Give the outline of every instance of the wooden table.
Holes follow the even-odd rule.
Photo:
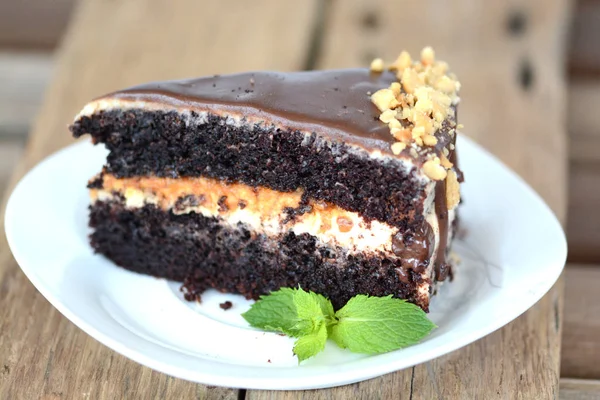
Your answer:
[[[84,0],[79,3],[58,55],[58,65],[23,158],[16,171],[12,184],[46,155],[72,142],[65,127],[84,103],[96,95],[141,82],[256,69],[288,70],[364,66],[376,55],[392,60],[402,48],[415,53],[423,46],[432,45],[449,62],[463,83],[460,117],[467,132],[525,178],[539,192],[563,221],[565,216],[566,170],[565,121],[565,83],[563,77],[563,53],[570,7],[569,0],[492,1],[460,0],[428,2],[423,0],[271,1],[267,0],[218,2],[191,0],[164,1],[154,0]],[[353,385],[324,390],[296,392],[249,391],[210,387],[175,379],[136,364],[96,342],[59,314],[33,287],[17,267],[3,237],[0,250],[0,399],[42,398],[55,399],[175,398],[268,399],[395,398],[425,399],[438,398],[556,398],[558,393],[563,297],[562,280],[527,313],[500,330],[456,352],[419,366]]]

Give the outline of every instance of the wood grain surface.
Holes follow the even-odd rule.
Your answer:
[[[75,0],[0,0],[0,46],[36,48],[44,47],[50,48],[56,45],[65,29]]]
[[[243,1],[222,2],[135,0],[126,1],[86,0],[79,5],[58,55],[58,65],[24,156],[12,183],[44,156],[71,142],[65,126],[87,100],[110,90],[150,80],[257,69],[297,70],[310,65],[322,68],[364,65],[376,54],[392,59],[403,47],[415,52],[424,45],[434,45],[440,57],[448,60],[463,82],[461,117],[467,132],[518,172],[546,199],[560,219],[564,219],[566,162],[563,65],[564,39],[570,8],[569,0],[541,0],[483,3],[475,0],[431,1],[358,1],[335,2],[314,0],[305,2],[259,0],[248,8]],[[270,399],[397,398],[557,398],[562,300],[561,282],[527,313],[499,331],[463,349],[426,364],[350,386],[324,390],[292,392],[240,391],[208,387],[174,379],[133,363],[94,341],[54,310],[20,273],[3,240],[0,244],[0,342],[0,398],[37,398],[56,399],[79,398],[178,398]]]
[[[569,242],[569,259],[573,262],[583,262],[596,263],[600,262],[600,117],[598,110],[600,106],[600,78],[578,78],[572,80],[569,87],[568,118],[568,127],[570,154],[570,178],[567,235]]]
[[[561,376],[568,378],[582,378],[600,380],[600,303],[598,299],[598,289],[600,285],[600,265],[570,265],[566,272],[564,321]],[[600,390],[597,397],[600,398]]]
[[[2,51],[0,57],[0,139],[11,135],[15,139],[26,136],[31,122],[39,109],[41,101],[41,95],[45,89],[52,73],[53,60],[51,53],[43,52],[30,52]]]
[[[560,393],[559,400],[597,400],[600,396],[600,380],[589,380],[571,379],[565,378],[567,379],[561,379],[560,384]]]
[[[592,77],[600,78],[600,48],[596,39],[600,36],[600,2],[596,0],[577,0],[577,6],[572,25],[570,53],[570,72],[579,76],[583,75]]]

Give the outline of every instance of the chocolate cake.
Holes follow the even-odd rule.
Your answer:
[[[70,129],[76,138],[89,133],[94,143],[103,143],[110,152],[103,170],[89,182],[91,240],[92,247],[118,265],[133,271],[182,282],[187,299],[195,299],[208,287],[253,299],[282,287],[300,287],[328,296],[338,309],[356,294],[391,295],[411,301],[426,310],[437,282],[446,280],[453,272],[447,258],[454,231],[462,175],[456,164],[456,112],[459,84],[443,62],[435,62],[433,51],[427,47],[415,63],[405,51],[387,68],[379,58],[369,68],[285,73],[257,72],[147,84],[109,94],[90,102],[76,117]]]

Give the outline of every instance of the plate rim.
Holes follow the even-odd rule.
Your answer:
[[[275,381],[268,377],[226,377],[201,371],[191,371],[185,367],[169,364],[130,347],[113,337],[103,332],[80,317],[37,277],[34,267],[29,266],[11,234],[16,197],[21,189],[32,175],[68,152],[74,151],[77,147],[91,146],[90,140],[82,140],[65,147],[45,158],[26,173],[13,189],[7,202],[4,217],[5,233],[9,247],[19,267],[40,293],[62,314],[87,334],[104,345],[132,360],[157,371],[179,378],[203,384],[234,388],[277,390],[291,390],[314,389],[339,386],[354,383],[411,367],[442,356],[459,349],[494,332],[519,317],[536,304],[553,287],[563,271],[567,255],[567,245],[565,233],[555,214],[537,192],[530,186],[515,172],[495,156],[471,139],[461,134],[459,140],[467,142],[478,151],[503,167],[504,172],[517,181],[523,190],[540,204],[549,215],[548,223],[555,226],[560,247],[556,252],[562,256],[550,270],[555,272],[525,306],[514,307],[515,312],[503,316],[494,324],[485,325],[482,329],[474,330],[456,340],[428,349],[412,357],[408,364],[401,358],[369,367],[366,374],[360,370],[344,371],[331,371],[324,375],[279,378]],[[229,363],[221,363],[233,367],[240,367]],[[274,368],[255,366],[254,368],[272,369]],[[214,360],[206,360],[212,363],[220,363]],[[158,344],[151,345],[165,348]]]

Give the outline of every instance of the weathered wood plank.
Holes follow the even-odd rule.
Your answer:
[[[13,47],[42,47],[51,48],[57,45],[68,21],[75,0],[23,0],[19,1],[3,0],[0,4],[0,45]]]
[[[53,62],[52,53],[44,52],[16,52],[2,51],[0,57],[0,137],[11,136],[18,136],[25,137],[29,130],[30,125],[42,102],[42,95],[51,77]]]
[[[576,10],[573,17],[569,59],[569,68],[572,75],[581,76],[583,75],[600,77],[600,46],[598,46],[597,39],[600,35],[600,2],[593,0],[578,0]]]
[[[189,0],[162,2],[147,0],[116,1],[84,0],[80,4],[57,56],[56,70],[43,103],[24,156],[13,178],[13,183],[43,157],[72,141],[66,127],[83,104],[93,97],[115,89],[147,81],[256,69],[296,70],[302,67],[306,61],[317,1],[307,2],[256,0],[250,8],[245,1],[214,2]],[[3,235],[0,241],[0,359],[0,399],[40,398],[55,399],[79,398],[100,399],[118,399],[122,398],[165,399],[210,398],[237,399],[237,390],[208,387],[168,377],[132,362],[96,342],[59,314],[32,286],[15,264]]]
[[[379,0],[375,1],[352,0],[342,3],[333,1],[319,68],[329,68],[366,65],[376,55],[392,61],[401,49],[406,48],[414,54],[427,44],[435,47],[440,57],[448,61],[463,83],[460,117],[467,133],[488,148],[522,176],[543,196],[560,218],[564,220],[566,191],[565,84],[563,77],[563,56],[570,2],[563,0],[544,1],[482,2],[470,0],[440,2]],[[398,385],[390,391],[397,397],[404,396],[414,399],[449,398],[552,398],[557,396],[558,389],[562,299],[562,282],[526,314],[499,331],[463,349],[412,369],[397,372],[395,378],[388,376],[385,384],[378,378],[353,386],[353,398],[386,398],[390,383]],[[327,390],[304,392],[301,399],[342,398],[349,388],[336,388]],[[261,392],[249,398],[293,398],[289,392]],[[523,20],[517,30],[512,25],[515,18]],[[408,394],[405,382],[411,382]]]
[[[568,126],[570,144],[570,157],[569,202],[567,232],[569,243],[569,260],[573,262],[600,262],[600,214],[598,210],[600,199],[600,115],[597,111],[600,107],[600,78],[572,79],[569,88]]]
[[[322,400],[347,399],[360,399],[371,400],[379,399],[384,400],[388,399],[407,400],[411,398],[411,392],[412,378],[411,373],[392,373],[380,377],[350,385],[343,386],[327,389],[299,391],[247,391],[246,400]]]
[[[598,110],[600,106],[600,78],[588,78],[586,79],[575,79],[570,81],[568,95],[568,128],[570,143],[570,158],[575,161],[580,162],[600,163],[600,123],[600,114]]]
[[[24,145],[23,141],[5,138],[0,141],[0,192],[4,191],[12,175],[14,167],[19,161],[22,155],[24,149]]]
[[[581,162],[573,160],[570,166],[569,199],[567,234],[569,245],[569,262],[583,262],[596,263],[600,262],[600,216],[598,211],[600,203],[600,163]]]
[[[600,303],[598,299],[598,289],[600,285],[600,266],[585,266],[569,265],[566,272],[564,321],[561,366],[561,376],[571,378],[600,379],[600,320]]]
[[[565,379],[564,379],[564,378],[560,380],[560,385],[559,400],[596,400],[600,398],[600,381],[596,380]]]

